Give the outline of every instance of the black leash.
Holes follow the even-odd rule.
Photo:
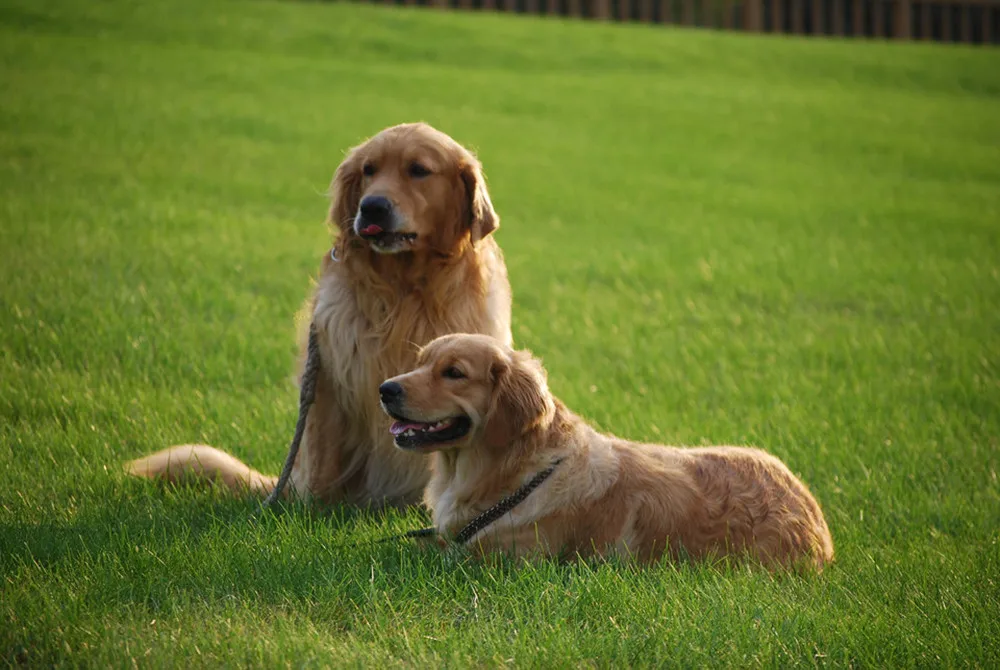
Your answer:
[[[310,325],[307,349],[307,358],[301,382],[300,393],[299,413],[294,434],[286,461],[274,489],[261,504],[261,510],[268,508],[277,500],[291,475],[304,432],[308,412],[315,399],[315,392],[316,380],[320,365],[318,337],[314,320]],[[336,253],[336,244],[330,251],[330,258],[335,262],[341,262]]]
[[[529,481],[512,494],[503,498],[490,508],[474,518],[454,536],[452,540],[455,544],[462,545],[466,543],[482,530],[512,510],[523,501],[539,486],[552,475],[557,466],[564,459],[558,458],[547,468],[539,472]],[[437,530],[433,527],[420,528],[400,535],[391,536],[378,541],[383,542],[402,539],[413,539],[437,536]]]
[[[278,499],[290,476],[302,439],[309,409],[315,399],[316,381],[320,365],[318,338],[316,327],[314,321],[310,326],[307,351],[307,358],[301,382],[300,393],[299,414],[294,434],[285,464],[274,489],[262,503],[261,510],[268,508]]]
[[[561,458],[553,462],[549,467],[535,475],[528,483],[524,485],[513,494],[502,499],[492,507],[476,517],[459,532],[454,538],[454,542],[461,545],[467,542],[479,532],[510,511],[524,500],[553,473],[556,467],[562,460]]]
[[[401,534],[389,536],[375,541],[378,544],[397,540],[418,539],[437,536],[436,528],[432,527],[426,527],[424,528],[416,529]]]

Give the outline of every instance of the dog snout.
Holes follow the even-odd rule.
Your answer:
[[[386,196],[370,195],[364,197],[361,201],[359,207],[360,217],[366,226],[377,226],[384,229],[392,220],[393,204]]]
[[[379,390],[380,400],[384,405],[389,406],[396,404],[401,400],[404,394],[403,388],[399,383],[392,381],[387,381],[380,385]]]

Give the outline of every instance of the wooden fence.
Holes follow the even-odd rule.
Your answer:
[[[857,37],[931,40],[988,45],[1000,44],[1000,0],[385,0],[393,4],[424,5],[446,8],[502,11],[531,14],[543,14],[600,20],[634,21],[760,32]]]

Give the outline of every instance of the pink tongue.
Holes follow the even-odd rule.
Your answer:
[[[399,435],[409,429],[420,430],[427,424],[411,422],[395,421],[390,428],[391,435]]]
[[[382,233],[383,229],[379,226],[375,224],[371,224],[363,228],[360,232],[363,235],[376,235]]]

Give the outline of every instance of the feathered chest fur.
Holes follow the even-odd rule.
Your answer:
[[[349,258],[340,264],[326,266],[317,288],[313,314],[320,336],[324,370],[337,389],[337,401],[349,415],[373,418],[373,413],[380,413],[377,390],[381,381],[414,367],[418,349],[440,335],[459,332],[488,334],[506,343],[510,342],[510,296],[505,269],[497,247],[490,240],[480,244],[483,248],[449,264],[406,268],[407,272],[389,272],[366,259]]]

